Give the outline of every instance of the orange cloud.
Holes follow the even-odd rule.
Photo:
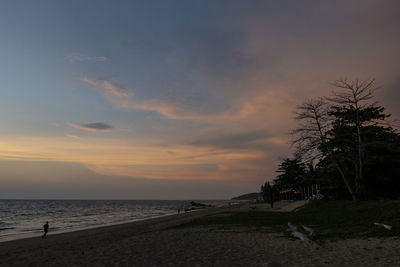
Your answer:
[[[227,175],[225,170],[217,166],[235,166],[235,172],[240,165],[247,169],[256,169],[256,166],[244,165],[239,162],[256,160],[266,156],[265,152],[250,149],[244,150],[221,149],[208,147],[197,147],[186,145],[177,145],[166,148],[161,146],[153,146],[129,140],[94,138],[86,138],[82,137],[73,141],[60,137],[11,137],[0,140],[0,159],[19,160],[77,162],[83,164],[93,171],[103,174],[146,178],[169,179],[228,179],[235,177],[239,179],[239,175],[232,173]],[[242,175],[241,179],[246,178]]]
[[[63,136],[69,137],[74,139],[78,139],[81,137],[74,135],[70,134],[66,134]]]

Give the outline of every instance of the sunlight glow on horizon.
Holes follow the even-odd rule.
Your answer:
[[[0,157],[7,160],[58,162],[72,162],[81,163],[99,174],[158,179],[225,179],[231,179],[235,176],[231,174],[226,177],[227,173],[217,174],[220,169],[218,165],[228,166],[232,161],[249,160],[265,156],[264,152],[248,150],[235,151],[227,149],[214,149],[210,147],[177,146],[165,148],[164,147],[134,144],[130,141],[103,139],[80,140],[72,143],[68,138],[19,137],[0,141],[1,150]],[[186,167],[198,166],[197,173],[189,170],[179,171]],[[214,166],[211,170],[201,170],[205,165]],[[226,166],[223,171],[229,171]],[[165,172],[166,168],[170,172]]]

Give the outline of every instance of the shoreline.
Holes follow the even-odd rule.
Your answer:
[[[52,263],[46,263],[49,259],[45,259],[48,250],[53,260],[57,260],[67,254],[79,261],[87,252],[85,251],[98,247],[104,247],[112,243],[119,243],[120,241],[128,238],[140,236],[144,234],[160,232],[167,229],[201,217],[232,210],[233,207],[240,207],[249,203],[242,203],[237,205],[207,208],[195,211],[169,215],[165,216],[138,221],[118,224],[55,234],[49,234],[45,239],[40,236],[6,241],[0,243],[0,266],[42,266],[55,265]],[[73,265],[64,259],[56,264],[62,266],[69,266]],[[87,264],[79,264],[77,265],[88,266]]]
[[[50,222],[50,228],[49,235],[55,235],[59,234],[92,229],[111,226],[130,223],[148,220],[178,214],[178,210],[170,210],[162,214],[151,215],[145,216],[140,216],[137,218],[133,218],[126,220],[117,220],[109,222],[90,223],[86,225],[70,225],[67,227],[62,228],[57,226],[56,222]],[[23,229],[22,231],[14,232],[7,233],[3,234],[0,231],[0,243],[23,239],[34,238],[43,234],[43,231],[41,227],[38,227],[34,229]],[[212,207],[219,207],[228,206],[228,203],[223,204],[217,203],[220,205],[216,205]],[[209,202],[219,202],[222,200],[206,200]],[[109,200],[97,200],[103,202]],[[191,211],[185,211],[188,212],[195,212],[195,210]],[[75,201],[75,200],[68,200],[66,201]],[[171,200],[174,201],[181,201],[179,200]],[[82,200],[76,200],[77,202]],[[141,200],[137,200],[140,202]]]
[[[226,213],[248,211],[257,212],[272,211],[267,204],[256,204],[247,202],[231,206],[208,208],[194,212],[177,214],[146,220],[65,233],[50,235],[43,239],[39,237],[15,240],[0,243],[0,266],[102,266],[272,266],[276,267],[283,266],[396,266],[400,260],[400,240],[396,237],[381,239],[377,238],[341,240],[320,245],[315,243],[291,239],[281,233],[255,231],[234,225],[228,228],[214,227],[174,228],[174,227],[198,218],[222,216]],[[293,202],[282,202],[277,204],[273,211],[291,211],[305,203]]]
[[[68,231],[56,232],[55,233],[49,232],[46,239],[56,239],[61,238],[61,236],[85,235],[85,232],[90,233],[96,233],[104,231],[110,231],[117,230],[128,227],[139,228],[145,226],[149,226],[155,224],[163,224],[165,223],[177,225],[203,216],[209,215],[231,209],[233,207],[237,206],[237,207],[250,204],[248,202],[244,202],[236,205],[229,205],[218,207],[210,207],[202,209],[195,210],[182,213],[167,214],[149,218],[139,219],[135,220],[96,226]],[[41,237],[42,233],[41,231],[37,236],[27,237],[16,239],[0,241],[0,248],[6,245],[14,243],[22,243],[26,241],[29,242],[32,240],[36,240]]]
[[[194,210],[181,213],[167,214],[154,217],[116,223],[107,224],[84,228],[69,230],[54,232],[55,233],[49,232],[46,238],[53,237],[60,235],[67,235],[79,232],[93,231],[100,232],[104,229],[110,229],[122,227],[122,228],[129,227],[135,227],[143,224],[160,223],[165,223],[167,221],[172,224],[173,223],[177,225],[185,223],[196,218],[226,211],[245,211],[254,210],[249,208],[255,206],[263,210],[266,208],[269,209],[269,204],[265,203],[255,203],[251,201],[243,200],[241,201],[231,202],[235,204],[226,205],[215,207],[209,207],[202,209]],[[307,201],[281,201],[281,204],[275,205],[273,211],[285,212],[293,210],[304,205]],[[40,231],[37,235],[8,240],[0,241],[0,249],[3,244],[22,241],[25,240],[35,240],[44,233]]]
[[[52,236],[60,234],[65,234],[80,231],[82,231],[94,229],[105,227],[115,226],[125,224],[127,224],[155,219],[170,216],[177,215],[176,213],[166,214],[152,217],[148,218],[144,218],[113,223],[109,223],[96,225],[85,227],[80,228],[78,227],[70,230],[66,229],[53,232],[54,231],[48,231],[48,236],[52,235]],[[20,238],[4,240],[0,240],[0,244],[7,242],[16,241],[26,239],[35,238],[42,235],[43,231],[33,233],[33,231],[32,230],[32,234],[24,236]],[[20,235],[24,235],[24,233],[17,233],[13,234],[9,234],[15,236]]]
[[[68,234],[76,232],[86,231],[117,226],[131,225],[137,223],[150,221],[157,219],[168,217],[175,218],[172,216],[179,216],[183,217],[185,214],[202,212],[208,214],[208,213],[221,212],[220,208],[221,209],[226,209],[230,210],[234,209],[238,211],[244,211],[249,210],[249,205],[252,206],[256,205],[259,206],[269,206],[267,203],[261,204],[260,203],[256,204],[254,202],[246,200],[238,201],[231,202],[235,204],[226,205],[213,207],[208,207],[201,209],[177,213],[166,214],[158,216],[147,218],[138,219],[121,222],[104,224],[91,226],[82,228],[77,228],[69,230],[64,230],[53,232],[49,231],[48,236],[54,236],[64,234]],[[293,210],[305,204],[305,201],[291,202],[291,206],[284,202],[286,201],[282,201],[283,205],[274,208],[274,211],[279,211],[283,212]],[[6,243],[14,241],[18,241],[28,239],[35,239],[43,234],[41,230],[40,232],[28,236],[24,236],[20,238],[5,240],[0,240],[0,245]],[[195,219],[194,217],[191,219]]]

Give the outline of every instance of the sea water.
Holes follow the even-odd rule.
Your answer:
[[[37,236],[39,237],[43,232],[43,225],[47,220],[49,223],[49,234],[60,233],[109,225],[141,220],[169,215],[176,214],[179,208],[188,205],[189,201],[159,200],[0,200],[0,242],[17,239]],[[225,205],[229,201],[198,201],[202,203],[217,206]]]

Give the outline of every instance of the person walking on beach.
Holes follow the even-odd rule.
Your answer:
[[[48,232],[49,225],[48,220],[43,226],[44,233],[42,237],[43,238],[45,238]]]

